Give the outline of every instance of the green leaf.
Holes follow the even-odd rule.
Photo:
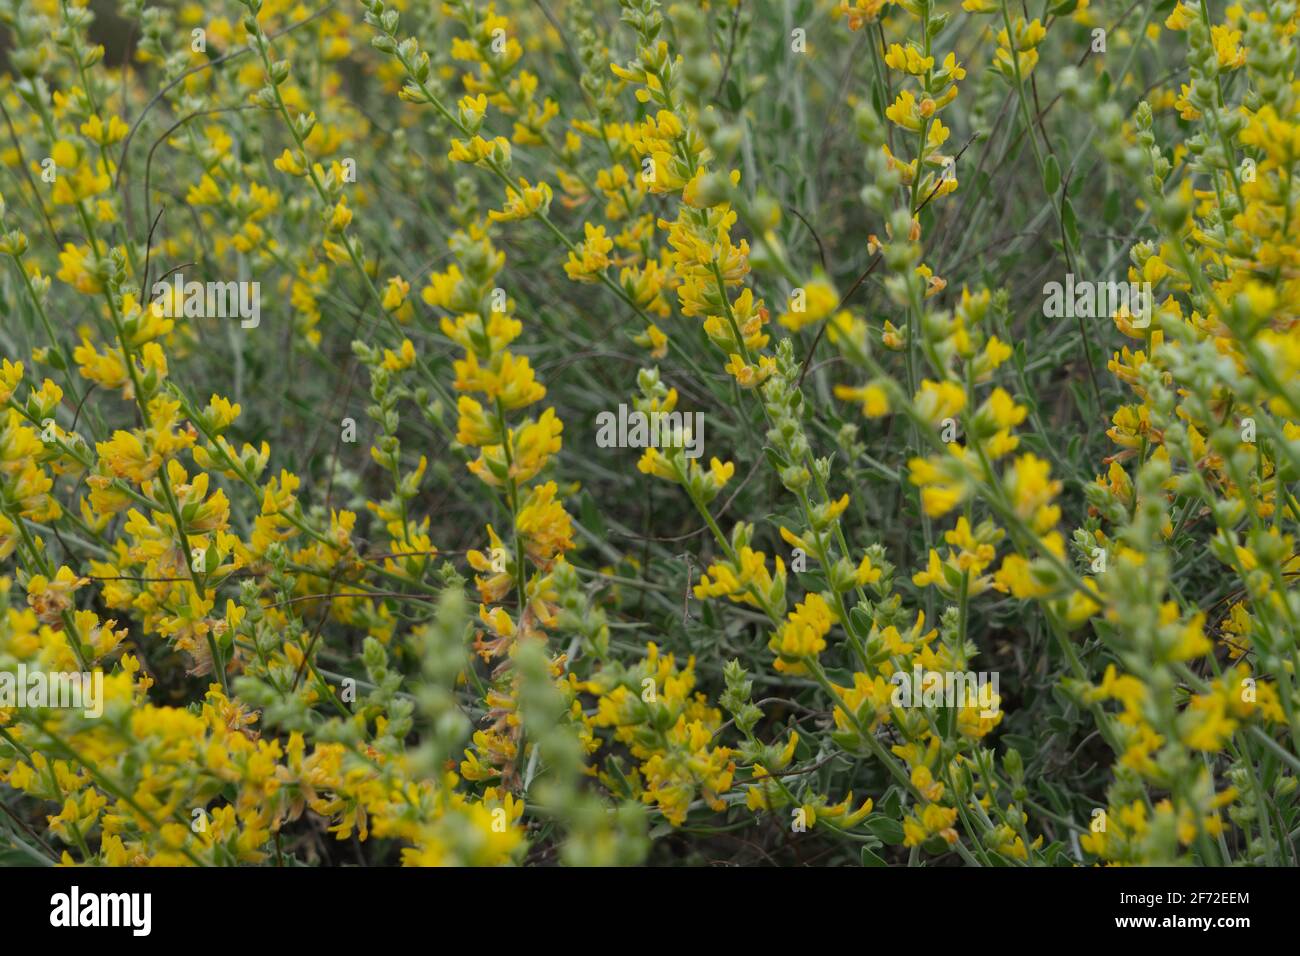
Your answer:
[[[789,463],[781,453],[770,446],[764,446],[763,451],[769,462],[776,470],[781,471],[788,467]]]
[[[864,846],[861,849],[861,858],[862,866],[867,867],[885,867],[889,865],[880,857]]]
[[[855,732],[847,731],[842,732],[836,731],[831,734],[831,738],[841,749],[852,752],[856,751],[860,743],[860,739]]]
[[[1064,843],[1056,842],[1049,845],[1042,851],[1049,865],[1069,865],[1075,862],[1068,852],[1068,849]]]
[[[1059,716],[1053,715],[1047,718],[1048,725],[1056,732],[1067,738],[1072,734],[1073,726],[1070,722]]]
[[[590,493],[584,488],[579,509],[582,523],[586,528],[599,536],[604,537],[607,532],[601,513]]]
[[[1118,190],[1112,190],[1106,197],[1103,204],[1103,215],[1104,221],[1108,224],[1113,224],[1119,219],[1121,198]]]
[[[936,835],[931,838],[922,844],[922,850],[929,855],[936,856],[949,852],[952,848],[942,836]]]
[[[1005,734],[1002,739],[1008,746],[1012,746],[1024,754],[1032,754],[1036,752],[1038,747],[1038,742],[1035,738],[1023,735]]]
[[[726,82],[725,93],[725,99],[728,109],[733,112],[738,112],[743,104],[743,100],[738,86],[734,80],[730,79]]]
[[[1077,248],[1079,244],[1079,234],[1077,220],[1073,207],[1068,199],[1062,202],[1062,221],[1069,241],[1072,246]]]
[[[881,814],[873,814],[865,821],[869,831],[883,842],[889,845],[899,845],[903,843],[905,835],[902,825],[895,820]]]
[[[36,862],[32,855],[26,851],[16,848],[0,847],[0,867],[32,867]],[[882,862],[877,864],[867,864],[864,859],[864,865],[886,865]]]
[[[1049,154],[1045,163],[1043,174],[1043,180],[1044,188],[1048,195],[1054,196],[1059,188],[1060,184],[1060,170],[1058,161],[1054,154]]]

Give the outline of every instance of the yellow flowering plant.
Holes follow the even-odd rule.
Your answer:
[[[802,864],[1015,866],[1300,864],[1300,590],[1300,192],[1295,0],[1153,4],[1067,0],[1029,9],[1000,0],[661,0],[217,1],[0,0],[9,48],[0,100],[0,863],[101,866]]]

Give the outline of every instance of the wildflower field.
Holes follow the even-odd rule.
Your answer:
[[[0,864],[15,866],[827,865],[886,866],[1300,865],[1300,188],[1296,0],[209,0],[0,0]]]

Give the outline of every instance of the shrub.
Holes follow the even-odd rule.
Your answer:
[[[4,80],[0,403],[0,789],[8,861],[115,865],[801,863],[1022,865],[1300,863],[1297,795],[1300,416],[1300,232],[1294,0],[1172,3],[880,0],[357,2],[122,3],[96,18],[82,0],[0,0],[11,45]]]

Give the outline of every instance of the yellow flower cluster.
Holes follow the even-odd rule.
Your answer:
[[[970,866],[1293,863],[1300,765],[1300,499],[1300,104],[1293,7],[1256,1],[1133,9],[1097,0],[1032,13],[1002,0],[817,0],[781,29],[765,4],[362,1],[358,11],[272,0],[117,6],[134,23],[131,43],[106,52],[83,0],[0,0],[14,42],[0,87],[7,136],[0,163],[0,803],[0,850],[43,863],[122,866],[347,863],[423,865],[630,864],[740,854],[749,862],[960,863]],[[1088,292],[1054,315],[1038,298],[1057,279]],[[605,440],[604,416],[656,423]]]

